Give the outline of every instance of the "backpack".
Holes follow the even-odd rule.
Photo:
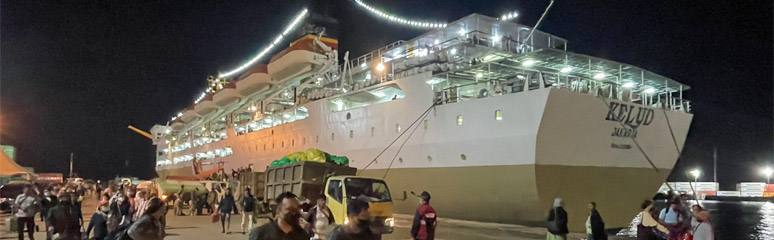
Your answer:
[[[253,211],[255,208],[255,199],[251,197],[246,197],[244,201],[243,211],[248,212]]]

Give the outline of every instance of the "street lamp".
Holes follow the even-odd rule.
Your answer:
[[[690,174],[694,177],[695,182],[699,181],[698,180],[699,175],[700,177],[701,171],[699,169],[695,169],[691,171],[690,170]]]
[[[774,170],[771,169],[773,168],[767,167],[761,170],[762,174],[766,176],[767,180],[767,184],[768,183],[770,182],[770,178],[771,176],[774,172]]]

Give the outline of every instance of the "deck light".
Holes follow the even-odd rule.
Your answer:
[[[456,48],[452,48],[450,51],[451,56],[452,55],[456,55],[457,51]]]
[[[655,89],[651,87],[646,89],[642,92],[649,94],[650,94],[655,92]]]
[[[431,28],[437,28],[446,27],[446,23],[433,23],[429,22],[408,20],[408,19],[386,13],[381,10],[375,8],[365,3],[361,0],[355,0],[358,6],[365,9],[374,15],[392,22],[418,27]]]
[[[483,74],[481,73],[477,73],[476,76],[476,78],[482,78],[483,76]]]
[[[627,82],[623,84],[622,87],[625,88],[630,88],[634,87],[635,84],[632,82]]]
[[[596,73],[593,77],[593,78],[598,80],[602,79],[606,77],[606,74],[602,72],[598,73]]]
[[[381,72],[385,70],[385,65],[383,63],[379,63],[378,65],[377,63],[376,69],[377,71]]]
[[[367,65],[364,61],[363,63],[361,63],[360,67],[364,69],[368,66]]]
[[[561,73],[568,73],[572,71],[572,67],[566,66],[568,67],[564,67],[561,69],[560,70]]]
[[[531,59],[529,59],[525,60],[522,64],[523,66],[528,67],[529,67],[535,64],[535,61]]]

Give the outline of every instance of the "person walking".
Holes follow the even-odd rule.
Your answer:
[[[196,214],[196,208],[195,208],[198,197],[197,199],[197,194],[199,190],[198,188],[194,188],[194,189],[191,194],[190,200],[188,201],[189,203],[189,216],[195,216]]]
[[[301,214],[299,201],[293,193],[286,192],[279,195],[276,200],[277,206],[277,213],[276,220],[271,220],[265,224],[252,230],[249,236],[248,240],[309,240],[310,237],[304,229],[300,225]]]
[[[654,214],[652,201],[646,200],[640,205],[643,210],[638,216],[640,223],[637,227],[637,240],[650,240],[665,239],[669,232],[666,227],[659,223],[653,215]]]
[[[28,235],[31,240],[34,240],[34,232],[35,224],[34,219],[37,209],[39,203],[37,191],[33,185],[26,185],[23,189],[23,193],[16,197],[13,207],[18,221],[17,224],[18,240],[24,240],[24,229],[27,228]]]
[[[368,212],[369,207],[368,203],[359,199],[350,200],[347,209],[348,216],[349,220],[347,224],[336,227],[327,237],[328,240],[377,240],[381,238],[380,234],[374,232],[371,228],[371,218],[369,210]]]
[[[81,227],[78,214],[76,213],[73,201],[73,195],[68,193],[60,195],[58,204],[50,210],[49,215],[50,226],[48,230],[52,233],[52,238],[59,240],[80,240],[81,236],[81,232],[80,231]]]
[[[41,210],[40,214],[41,218],[45,225],[46,235],[46,240],[51,240],[51,235],[48,230],[50,226],[48,219],[49,215],[49,211],[58,204],[57,193],[58,195],[58,188],[54,188],[53,186],[49,186],[44,192],[44,196],[41,200]]]
[[[183,205],[182,194],[176,193],[175,195],[175,199],[173,203],[174,207],[174,214],[177,216],[182,216],[184,215],[183,210]]]
[[[242,208],[242,219],[241,224],[242,234],[245,234],[245,224],[247,223],[248,228],[246,229],[250,230],[252,229],[254,213],[256,204],[256,199],[251,193],[250,188],[246,188],[244,193],[241,197],[240,203]]]
[[[411,234],[413,239],[420,240],[433,240],[436,227],[437,223],[437,219],[435,210],[430,206],[430,200],[431,196],[428,192],[424,191],[420,196],[420,206],[415,213],[414,220],[412,226]]]
[[[563,203],[561,198],[555,198],[552,210],[549,213],[548,220],[548,227],[547,240],[566,240],[569,232],[567,226],[568,216],[567,212],[563,208]]]
[[[309,210],[306,220],[308,224],[306,230],[310,235],[314,235],[313,238],[320,239],[325,239],[325,232],[327,228],[331,223],[336,223],[330,210],[326,204],[326,198],[324,195],[320,195],[316,201],[317,204]]]
[[[234,197],[231,191],[231,188],[227,188],[225,194],[223,198],[220,202],[218,206],[218,210],[220,214],[220,218],[222,226],[222,233],[230,234],[230,224],[231,212],[238,214]]]
[[[607,240],[608,238],[605,232],[605,224],[601,216],[596,208],[596,203],[592,201],[588,205],[589,211],[589,215],[586,222],[586,231],[589,240]]]
[[[107,200],[99,203],[100,205],[97,210],[92,216],[84,236],[88,239],[97,240],[101,240],[105,238],[108,233],[107,228],[107,224],[108,214],[110,210],[110,207]],[[92,230],[94,230],[94,234],[90,237]]]
[[[692,224],[693,240],[714,240],[714,233],[712,224],[710,220],[710,213],[697,204],[692,207],[693,213]]]
[[[163,218],[166,212],[166,208],[164,202],[158,198],[153,198],[148,201],[147,208],[139,219],[128,228],[127,235],[134,240],[162,240],[166,237],[165,230],[165,226]]]
[[[144,213],[146,208],[147,208],[148,201],[146,198],[146,191],[142,190],[138,192],[137,191],[134,202],[135,204],[133,207],[132,222],[134,222],[138,220]]]
[[[123,191],[118,191],[113,198],[109,199],[110,211],[107,224],[108,228],[108,232],[113,232],[121,226],[129,224],[131,217],[130,212],[131,206]]]

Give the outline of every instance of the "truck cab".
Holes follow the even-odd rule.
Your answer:
[[[374,223],[383,226],[383,233],[390,233],[393,231],[394,223],[392,199],[386,183],[382,180],[378,179],[350,176],[333,176],[327,179],[325,190],[325,195],[328,199],[327,204],[333,215],[337,225],[346,224],[349,220],[347,217],[347,209],[348,201],[358,199],[364,200],[369,203],[369,211],[374,218]]]

